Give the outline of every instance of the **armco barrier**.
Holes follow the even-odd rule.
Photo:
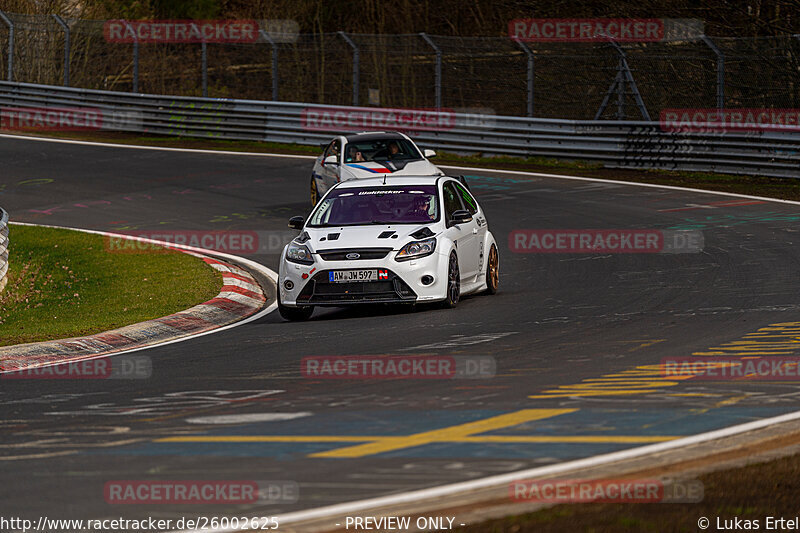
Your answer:
[[[441,127],[408,132],[423,146],[458,153],[556,158],[595,161],[612,168],[651,168],[745,174],[780,177],[800,177],[800,132],[776,131],[726,132],[664,132],[657,122],[581,121],[451,113],[443,110]],[[15,108],[93,108],[103,113],[101,129],[211,138],[254,140],[315,145],[328,140],[338,130],[332,125],[324,131],[303,121],[309,112],[321,113],[335,108],[315,104],[147,95],[6,82],[0,82],[0,106],[4,114]],[[345,122],[358,114],[381,113],[381,109],[337,107],[340,120]],[[365,130],[394,129],[390,126],[381,129],[373,120]]]
[[[8,223],[8,216],[7,212],[0,208],[0,291],[2,291],[7,283],[8,261],[9,230]]]

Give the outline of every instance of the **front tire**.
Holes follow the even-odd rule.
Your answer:
[[[312,175],[310,185],[310,196],[312,207],[317,205],[319,198],[318,188],[317,186],[316,179]]]
[[[499,286],[499,256],[496,247],[493,243],[490,249],[486,272],[486,284],[487,288],[486,290],[487,294],[496,294]]]
[[[298,307],[289,307],[282,304],[280,300],[280,296],[278,296],[278,309],[281,317],[288,321],[304,321],[309,319],[312,315],[314,310],[314,306]]]
[[[460,296],[460,273],[457,256],[455,252],[451,252],[448,265],[447,292],[446,298],[443,303],[445,308],[455,308],[459,302]]]

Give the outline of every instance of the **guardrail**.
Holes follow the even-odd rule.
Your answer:
[[[778,131],[725,132],[663,131],[658,122],[580,121],[454,113],[443,110],[384,110],[375,108],[335,107],[301,103],[147,95],[6,82],[0,82],[0,108],[5,119],[21,108],[92,108],[103,117],[91,127],[108,130],[223,139],[254,140],[314,145],[329,140],[336,131],[394,129],[389,118],[399,116],[404,120],[421,119],[422,123],[406,128],[422,146],[456,153],[551,158],[594,161],[613,168],[649,168],[747,174],[776,177],[800,177],[800,132]],[[309,122],[311,116],[323,118]]]
[[[3,290],[7,282],[8,262],[9,230],[8,221],[9,217],[7,212],[0,208],[0,291]]]

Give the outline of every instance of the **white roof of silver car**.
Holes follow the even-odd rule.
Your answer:
[[[350,188],[365,187],[386,186],[411,185],[435,185],[439,179],[450,177],[446,176],[392,176],[386,175],[385,179],[383,176],[344,181],[337,185],[337,188]]]

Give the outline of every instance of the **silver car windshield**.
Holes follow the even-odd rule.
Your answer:
[[[423,157],[413,144],[405,139],[394,139],[390,138],[348,143],[345,149],[345,163],[354,163],[376,161],[409,161],[422,160]]]
[[[307,224],[312,227],[345,226],[379,224],[411,224],[430,223],[440,219],[437,189],[436,185],[410,185],[355,188],[349,187],[332,191],[317,207]]]

